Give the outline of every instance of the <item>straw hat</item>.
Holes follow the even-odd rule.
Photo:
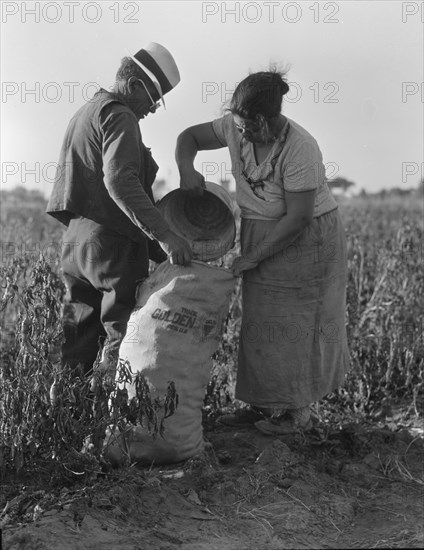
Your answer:
[[[233,247],[236,234],[236,228],[234,214],[234,207],[230,195],[220,186],[212,182],[205,182],[206,189],[202,196],[191,196],[187,191],[180,189],[173,190],[161,199],[156,206],[164,217],[173,231],[190,242],[193,252],[193,258],[202,261],[212,261],[220,258]]]
[[[155,87],[162,102],[165,108],[165,104],[163,96],[175,87],[180,81],[180,74],[178,68],[174,59],[170,52],[163,46],[157,43],[152,42],[133,55],[129,54],[130,58],[142,69]]]

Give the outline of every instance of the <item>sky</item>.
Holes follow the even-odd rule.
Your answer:
[[[167,107],[139,122],[144,143],[149,146],[159,167],[158,179],[165,179],[170,190],[180,185],[174,154],[177,135],[189,126],[220,117],[236,85],[251,72],[267,70],[271,63],[288,68],[288,80],[291,88],[283,103],[283,113],[301,125],[316,138],[322,152],[328,178],[343,177],[355,182],[354,191],[374,192],[394,187],[407,188],[416,187],[423,176],[423,108],[424,104],[423,43],[424,2],[402,1],[309,1],[283,2],[149,1],[135,2],[72,1],[66,2],[1,2],[1,190],[20,185],[50,194],[63,137],[70,118],[101,87],[108,89],[113,85],[119,62],[129,52],[134,53],[150,42],[159,42],[171,51],[180,70],[181,83],[165,97]],[[227,149],[198,153],[195,166],[208,180],[217,182],[230,176],[230,161]]]

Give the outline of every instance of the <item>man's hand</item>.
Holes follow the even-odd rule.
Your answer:
[[[159,264],[167,260],[167,255],[161,247],[157,240],[152,240],[148,239],[148,245],[149,259]]]
[[[170,259],[171,264],[184,265],[189,265],[193,256],[191,248],[189,244],[185,239],[180,237],[169,229],[161,238],[159,241],[160,246],[166,253]]]
[[[202,196],[205,189],[205,180],[203,175],[197,171],[193,169],[193,170],[181,172],[180,177],[180,188],[187,191],[190,195],[195,196]]]
[[[238,277],[242,275],[242,272],[251,269],[255,268],[258,264],[260,262],[249,260],[248,258],[241,256],[237,256],[239,257],[236,257],[231,267],[231,269],[234,275]]]

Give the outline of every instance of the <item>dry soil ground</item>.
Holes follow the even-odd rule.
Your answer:
[[[337,429],[318,423],[308,435],[268,437],[259,433],[254,427],[228,428],[211,421],[205,426],[205,435],[211,444],[207,453],[183,464],[165,468],[144,469],[132,467],[95,478],[91,483],[50,489],[48,481],[27,480],[25,487],[2,479],[1,516],[3,528],[3,548],[10,550],[100,550],[276,550],[292,548],[423,548],[423,456],[424,446],[419,421],[403,426],[387,418],[381,425],[347,424]]]

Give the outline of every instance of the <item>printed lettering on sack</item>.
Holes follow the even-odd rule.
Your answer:
[[[165,328],[182,333],[187,333],[189,329],[193,329],[197,319],[198,312],[184,307],[181,307],[180,311],[174,311],[167,309],[156,308],[151,315],[152,318],[167,323]]]
[[[194,310],[183,307],[176,311],[169,309],[156,308],[150,316],[157,321],[161,321],[165,324],[164,328],[185,334],[192,328],[191,332],[197,341],[204,342],[216,336],[217,321],[213,318],[206,317],[198,312]]]
[[[201,322],[202,330],[201,341],[203,342],[212,337],[216,337],[216,332],[215,330],[217,326],[217,323],[215,319],[204,319],[202,323]]]

